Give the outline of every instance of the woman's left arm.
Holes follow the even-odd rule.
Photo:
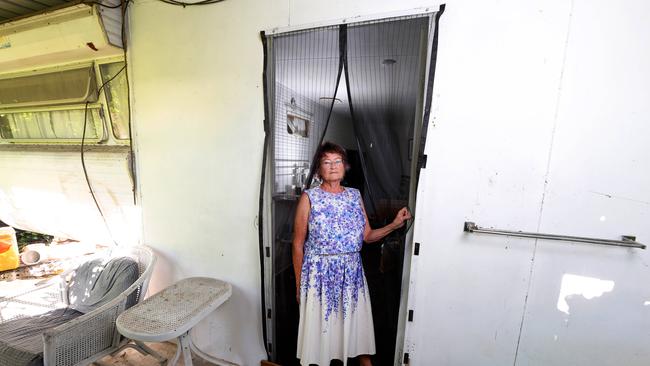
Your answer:
[[[362,207],[365,220],[364,241],[368,243],[376,242],[380,240],[395,230],[401,227],[405,224],[405,221],[411,219],[412,217],[406,206],[399,210],[393,222],[381,228],[377,229],[372,229],[370,226],[365,209],[364,205],[362,203]]]

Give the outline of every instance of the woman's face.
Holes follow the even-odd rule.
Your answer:
[[[345,172],[345,165],[343,159],[341,155],[336,153],[325,153],[320,162],[319,174],[322,179],[327,182],[340,181],[343,179]]]

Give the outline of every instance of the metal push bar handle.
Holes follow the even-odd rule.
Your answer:
[[[646,249],[646,245],[638,242],[634,236],[622,236],[622,240],[614,240],[593,238],[573,236],[536,233],[483,228],[478,226],[473,222],[464,222],[464,231],[471,233],[480,233],[530,238],[549,240],[555,240],[586,243],[613,246],[629,247],[632,248]]]

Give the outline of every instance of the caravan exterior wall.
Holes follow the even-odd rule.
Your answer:
[[[427,143],[428,165],[422,174],[414,231],[422,249],[413,262],[408,306],[415,311],[413,321],[406,324],[406,350],[412,365],[535,365],[638,364],[647,359],[648,290],[635,284],[647,275],[647,252],[462,234],[463,220],[508,229],[607,237],[634,233],[639,241],[649,241],[650,233],[642,220],[648,218],[648,148],[646,142],[650,77],[649,24],[640,20],[650,9],[644,1],[607,2],[603,1],[465,1],[449,1],[441,22],[432,119]],[[197,329],[197,344],[213,355],[245,365],[255,365],[263,356],[257,224],[263,133],[262,51],[259,30],[438,5],[422,1],[334,1],[261,1],[245,0],[184,9],[153,1],[132,3],[130,65],[133,89],[135,142],[143,218],[143,238],[161,257],[151,288],[153,292],[179,278],[195,275],[217,276],[234,284],[231,300]],[[580,289],[558,306],[563,278],[593,283],[603,294],[590,300]]]

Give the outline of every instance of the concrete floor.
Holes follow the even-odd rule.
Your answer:
[[[129,348],[116,354],[113,356],[107,356],[95,363],[99,366],[158,366],[160,365],[154,357],[147,355],[143,355],[133,349]],[[162,343],[145,343],[164,357],[171,359],[176,351],[176,344],[166,342]],[[208,366],[213,364],[201,359],[197,356],[193,354],[193,366]],[[184,365],[182,354],[177,364],[178,366]]]

